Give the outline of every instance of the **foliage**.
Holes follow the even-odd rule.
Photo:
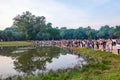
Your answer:
[[[71,79],[76,80],[78,79],[79,80],[119,80],[120,78],[118,75],[120,75],[120,65],[119,67],[120,63],[119,65],[120,56],[106,52],[102,51],[96,51],[88,49],[80,48],[76,49],[75,47],[74,50],[76,50],[79,54],[83,54],[87,56],[88,56],[89,60],[89,65],[87,65],[82,68],[82,72],[80,73],[76,73],[79,75],[73,75],[73,78]]]
[[[27,40],[33,40],[37,39],[42,40],[48,40],[52,38],[55,39],[59,38],[58,37],[57,35],[59,35],[59,32],[54,28],[52,28],[52,23],[47,23],[46,25],[46,20],[44,16],[39,16],[31,15],[33,14],[28,11],[27,11],[25,12],[21,15],[19,15],[14,18],[14,22],[13,27],[15,27],[19,29],[23,34],[25,34]]]
[[[114,32],[115,32],[114,35],[120,38],[120,26],[116,26],[116,28]]]
[[[98,30],[93,29],[89,26],[85,28],[81,27],[80,27],[76,29],[68,29],[65,27],[61,27],[61,29],[55,28],[53,28],[52,23],[46,23],[46,18],[43,16],[36,16],[31,13],[28,11],[25,12],[24,11],[22,15],[19,15],[14,18],[14,21],[13,26],[2,31],[0,31],[0,40],[7,41],[12,41],[29,40],[51,40],[55,39],[53,40],[66,39],[97,39],[102,38],[107,39],[112,38],[110,39],[116,38],[120,38],[120,26],[113,27],[107,26],[109,25],[101,26],[102,27]]]

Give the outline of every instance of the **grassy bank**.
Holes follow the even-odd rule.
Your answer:
[[[17,46],[30,46],[32,43],[28,41],[12,41],[8,42],[0,42],[0,47],[4,47]]]
[[[86,55],[89,59],[89,64],[84,66],[83,67],[82,69],[78,69],[76,68],[72,70],[60,70],[56,72],[50,72],[46,74],[43,74],[37,77],[31,77],[27,78],[26,76],[25,80],[120,80],[120,56],[105,52],[100,51],[96,51],[88,49],[79,48],[75,49],[77,48],[74,48],[75,52],[76,50],[78,54],[82,54]],[[16,78],[19,80],[24,80],[21,78]]]
[[[83,54],[89,57],[89,65],[83,67],[82,72],[80,73],[77,74],[79,75],[73,75],[73,80],[81,80],[79,79],[84,80],[120,80],[120,56],[112,54],[113,53],[104,52],[100,51],[96,51],[88,49],[84,49],[82,48],[80,49],[75,49],[79,54]]]

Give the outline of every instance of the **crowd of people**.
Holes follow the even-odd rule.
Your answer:
[[[58,40],[44,41],[39,41],[35,42],[38,44],[36,45],[45,46],[51,46],[66,47],[75,47],[88,48],[96,50],[98,50],[110,52],[117,54],[120,54],[120,40],[118,39],[114,40],[110,39],[104,40],[106,39],[100,39],[98,40]]]

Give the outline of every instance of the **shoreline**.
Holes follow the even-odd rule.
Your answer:
[[[0,47],[15,47],[18,46],[16,47],[23,46],[28,46],[32,45],[32,42],[28,41],[9,41],[7,42],[0,42]]]
[[[42,79],[57,80],[55,79],[60,80],[66,80],[64,79],[69,80],[120,80],[120,56],[113,54],[112,54],[109,52],[107,52],[99,50],[94,50],[86,48],[74,47],[69,47],[65,46],[61,48],[67,48],[75,51],[76,53],[81,55],[81,54],[86,56],[88,59],[89,60],[88,65],[83,66],[82,68],[83,69],[79,71],[75,69],[74,69],[69,72],[62,71],[58,72],[52,72],[47,74],[39,75],[38,77],[32,76],[28,78],[27,76],[25,79],[26,80],[44,80]],[[57,75],[59,76],[54,76]],[[61,77],[63,78],[60,78]]]

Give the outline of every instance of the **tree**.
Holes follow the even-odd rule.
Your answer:
[[[74,29],[68,29],[66,30],[65,31],[65,39],[74,39],[73,34],[74,36]]]
[[[45,17],[44,16],[38,17],[40,16],[37,17],[28,11],[24,12],[22,13],[24,14],[16,16],[14,19],[14,24],[13,25],[17,28],[23,33],[25,34],[27,39],[31,40],[35,39],[35,37],[41,28],[45,26]]]
[[[120,26],[116,26],[114,33],[115,36],[119,38],[120,38]]]
[[[86,33],[84,28],[80,27],[82,28],[79,28],[74,31],[74,35],[73,35],[75,39],[86,39],[87,37]]]
[[[114,32],[114,27],[111,27],[109,31],[108,30],[109,38],[113,39],[114,37],[115,39]]]
[[[120,26],[116,26],[116,28],[108,26],[109,25],[101,26],[102,27],[98,30],[93,29],[89,26],[85,28],[81,27],[80,27],[77,29],[67,29],[67,27],[62,27],[60,30],[58,27],[54,28],[52,27],[52,23],[48,22],[47,24],[46,22],[46,18],[43,16],[36,16],[31,13],[28,11],[24,12],[22,13],[24,14],[16,16],[13,20],[14,20],[13,25],[13,26],[2,31],[0,31],[0,39],[7,41],[22,40],[49,40],[56,39],[54,40],[61,39],[96,39],[103,38],[105,39],[112,38],[110,39],[115,38],[120,38]]]
[[[109,32],[111,28],[107,25],[103,26],[102,26],[98,32],[98,36],[99,34],[98,38],[100,35],[100,38],[105,38],[106,39],[111,38],[109,36]]]
[[[2,31],[0,29],[0,41],[2,41],[3,40],[2,35]]]
[[[59,39],[60,38],[60,34],[59,29],[55,28],[49,28],[49,32],[52,40],[53,39],[54,40],[55,39]]]

